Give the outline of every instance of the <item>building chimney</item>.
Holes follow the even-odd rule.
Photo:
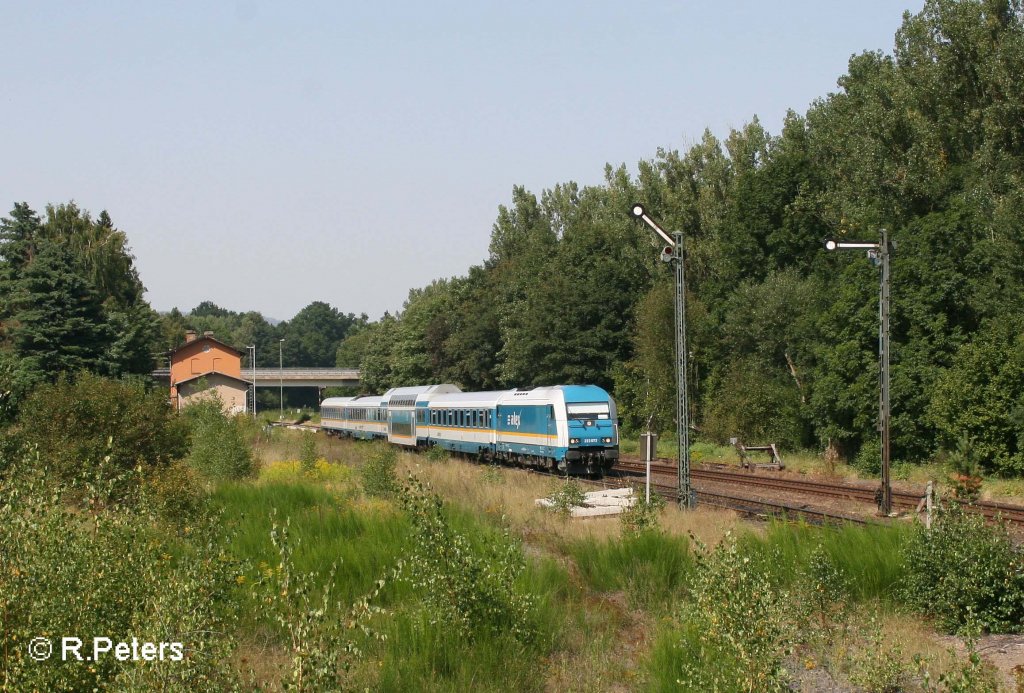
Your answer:
[[[196,330],[188,329],[185,334],[185,343],[189,343],[195,340],[197,336]]]

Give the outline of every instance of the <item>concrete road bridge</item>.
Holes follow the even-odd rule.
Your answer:
[[[316,387],[321,389],[329,387],[358,387],[361,382],[359,369],[354,369],[313,367],[309,368],[279,368],[275,367],[263,368],[257,367],[254,374],[253,368],[241,368],[241,378],[250,382],[255,381],[256,387]],[[169,382],[170,374],[169,369],[160,369],[153,371],[152,376],[159,381]]]
[[[257,387],[316,387],[320,388],[333,387],[358,387],[361,382],[359,369],[323,368],[264,368],[256,367],[255,372],[255,382]],[[253,368],[241,368],[241,375],[243,379],[253,382],[254,378]]]

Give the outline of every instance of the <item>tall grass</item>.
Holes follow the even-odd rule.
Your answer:
[[[648,531],[616,540],[583,539],[570,544],[569,551],[585,583],[594,591],[626,591],[632,604],[645,608],[666,608],[681,597],[693,566],[687,538]]]
[[[909,528],[898,526],[862,526],[846,525],[836,528],[820,528],[801,524],[777,523],[770,526],[763,538],[745,537],[741,542],[743,548],[763,570],[776,576],[778,584],[789,585],[802,578],[808,566],[809,560],[816,547],[821,546],[833,564],[844,576],[849,596],[858,600],[878,599],[891,604],[897,597],[897,587],[904,580],[906,568],[903,561],[903,548],[909,536]]]
[[[396,565],[410,560],[412,531],[409,517],[395,502],[365,498],[355,486],[357,475],[326,471],[327,483],[303,473],[298,463],[276,464],[267,469],[259,483],[224,483],[214,492],[213,503],[221,508],[226,532],[232,533],[231,551],[260,574],[276,570],[279,557],[270,539],[271,523],[288,520],[294,570],[321,580],[320,589],[326,588],[333,564],[337,566],[331,586],[333,598],[343,607],[372,591],[378,578],[387,578],[387,584],[374,603],[386,611],[373,619],[372,630],[387,637],[381,642],[369,637],[359,644],[365,655],[346,676],[354,688],[380,690],[542,690],[547,672],[536,663],[564,646],[566,624],[575,608],[566,604],[576,597],[566,570],[552,558],[529,559],[515,581],[514,590],[529,596],[529,640],[480,625],[468,636],[440,621],[415,581],[399,577]],[[444,521],[465,540],[464,545],[473,555],[490,556],[492,546],[503,537],[501,528],[460,507],[444,504]],[[256,650],[271,652],[262,659],[284,661],[285,635],[262,619],[256,602],[244,596],[249,583],[239,586],[239,600],[248,605],[242,621],[250,647],[247,656],[254,659]],[[260,678],[266,683],[275,680],[286,663],[270,666]],[[343,618],[341,611],[331,618]]]
[[[290,518],[290,533],[296,544],[294,553],[295,569],[302,572],[315,573],[326,579],[332,565],[337,564],[333,592],[344,602],[349,602],[368,592],[376,581],[389,572],[407,546],[408,524],[401,515],[385,507],[369,512],[367,507],[355,508],[353,501],[331,493],[312,481],[277,481],[259,484],[231,483],[220,486],[214,494],[214,502],[221,507],[235,534],[232,549],[237,558],[249,561],[254,566],[274,567],[277,561],[277,553],[269,539],[274,511],[279,523]],[[389,588],[382,596],[386,601],[394,590]]]
[[[472,641],[460,635],[457,630],[435,622],[434,615],[414,602],[394,611],[383,630],[387,637],[386,646],[379,654],[373,689],[383,691],[429,690],[434,691],[528,691],[545,689],[546,671],[542,664],[550,654],[564,647],[568,617],[579,607],[567,605],[572,597],[568,573],[552,559],[529,562],[519,581],[520,588],[534,596],[535,602],[531,619],[537,629],[536,639],[526,643],[519,641],[510,633],[498,633],[481,630],[475,631]]]

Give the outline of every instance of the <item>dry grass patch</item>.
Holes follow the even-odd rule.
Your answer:
[[[644,656],[651,633],[651,627],[640,612],[628,613],[605,601],[600,604],[584,605],[578,610],[577,637],[556,652],[547,662],[548,667],[545,690],[587,693],[594,691],[630,691],[638,688],[638,661]]]
[[[453,503],[481,513],[533,541],[561,544],[586,539],[618,539],[621,534],[621,524],[617,516],[598,518],[570,519],[535,505],[535,500],[550,495],[561,483],[558,479],[515,468],[490,466],[454,459],[431,463],[424,456],[406,453],[399,457],[399,476],[411,473],[430,484],[434,490]],[[692,534],[708,545],[715,545],[730,530],[736,530],[743,524],[735,512],[709,507],[690,512],[671,505],[662,512],[659,524],[666,532],[684,536]]]

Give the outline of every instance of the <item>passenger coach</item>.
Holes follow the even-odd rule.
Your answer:
[[[385,438],[398,445],[421,448],[438,446],[454,452],[575,474],[603,474],[618,460],[618,436],[617,413],[613,399],[601,387],[565,385],[519,390],[462,393],[456,386],[445,384],[392,389],[380,397],[334,398],[324,400],[321,418],[323,428],[330,433],[362,438]],[[364,403],[377,411],[367,420]]]

